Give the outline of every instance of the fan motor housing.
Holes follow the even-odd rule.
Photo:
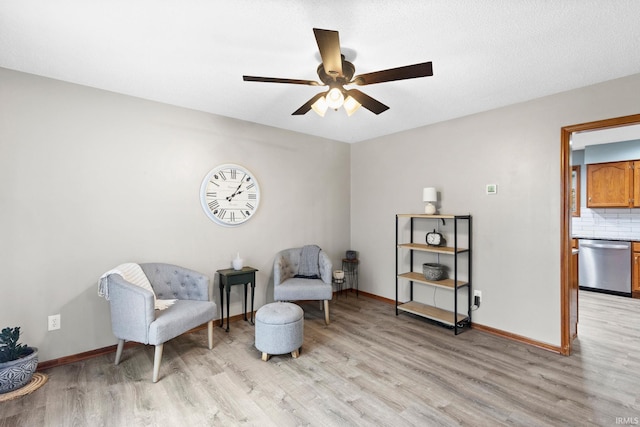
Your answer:
[[[343,85],[348,84],[351,80],[355,72],[355,66],[350,62],[345,60],[344,55],[342,55],[342,66],[343,76],[339,76],[335,78],[331,75],[326,72],[323,64],[322,63],[318,66],[317,71],[320,80],[326,85],[330,85],[335,82]]]

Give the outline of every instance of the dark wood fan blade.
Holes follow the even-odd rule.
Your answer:
[[[426,62],[422,63],[416,64],[390,69],[369,73],[359,75],[354,77],[352,82],[358,85],[365,85],[392,81],[431,76],[433,75],[432,62]]]
[[[377,115],[389,109],[389,107],[373,98],[356,89],[353,89],[346,91],[347,95],[351,96],[363,106]]]
[[[319,29],[315,28],[313,29],[324,67],[325,73],[333,77],[343,77],[342,62],[342,58],[340,49],[339,34],[337,31]]]
[[[244,75],[243,78],[244,81],[262,82],[275,83],[280,83],[295,84],[317,86],[321,86],[322,84],[318,82],[309,80],[294,79],[276,78],[268,77],[248,76]]]
[[[299,108],[299,109],[292,113],[292,115],[303,115],[307,113],[307,112],[311,110],[311,106],[320,98],[325,95],[325,91],[316,95],[312,98],[306,103]]]

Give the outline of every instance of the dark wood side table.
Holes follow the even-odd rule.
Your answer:
[[[246,266],[240,270],[226,269],[217,270],[217,272],[220,276],[220,280],[219,284],[221,304],[221,327],[224,327],[224,294],[223,290],[226,291],[226,303],[227,315],[226,332],[229,332],[230,290],[231,286],[240,284],[244,284],[244,302],[243,306],[244,314],[244,320],[247,321],[247,298],[248,284],[251,284],[251,308],[250,323],[254,324],[253,315],[255,284],[255,274],[258,270],[252,267]]]

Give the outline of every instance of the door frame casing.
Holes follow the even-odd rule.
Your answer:
[[[570,141],[572,132],[576,132],[619,127],[629,125],[640,124],[640,114],[631,115],[561,127],[561,151],[560,155],[561,169],[561,285],[561,354],[570,356],[572,348],[571,323],[571,314],[574,309],[577,314],[578,304],[576,297],[575,301],[575,307],[572,307],[571,290],[571,256],[572,252],[570,231],[571,227],[571,173],[570,156],[571,152]]]

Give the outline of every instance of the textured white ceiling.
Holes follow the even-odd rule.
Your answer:
[[[361,141],[640,72],[640,0],[493,0],[477,1],[453,0],[361,0],[316,2],[295,0],[230,1],[204,0],[0,0],[0,67],[11,69],[346,142]],[[244,82],[242,74],[315,80],[319,60],[313,27],[340,31],[341,44],[359,74],[432,60],[435,76],[366,86],[358,88],[391,108],[378,116],[362,108],[349,118],[343,111],[328,111],[324,119],[311,112],[302,117],[290,114],[322,89],[309,86]]]

